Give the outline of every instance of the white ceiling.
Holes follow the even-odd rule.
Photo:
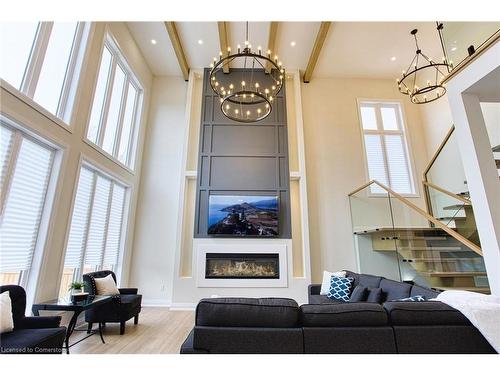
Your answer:
[[[407,68],[415,54],[414,40],[410,33],[411,29],[418,28],[419,45],[423,52],[436,61],[441,60],[442,56],[440,42],[435,22],[333,22],[331,26],[312,77],[361,77],[394,79],[400,75],[402,70]],[[182,76],[181,72],[172,46],[163,22],[129,22],[127,24],[151,69],[155,75]],[[305,70],[321,22],[280,22],[276,38],[276,52],[286,68]],[[220,49],[217,22],[175,22],[190,68],[205,68],[218,54]],[[249,38],[253,49],[262,46],[263,51],[267,51],[270,22],[249,22]],[[229,22],[229,41],[234,52],[237,44],[244,45],[245,37],[245,22]],[[150,39],[155,39],[158,43],[154,46]],[[291,41],[295,42],[295,47],[291,46]],[[199,40],[204,41],[200,46]]]

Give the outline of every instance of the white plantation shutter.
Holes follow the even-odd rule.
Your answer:
[[[2,125],[0,128],[0,190],[2,186],[3,187],[8,161],[11,151],[13,140],[14,132],[10,129]]]
[[[80,268],[85,245],[88,228],[90,207],[94,185],[94,173],[90,170],[86,168],[82,168],[80,174],[75,200],[72,217],[71,224],[66,253],[64,267],[67,268]]]
[[[110,209],[108,229],[103,264],[106,265],[115,265],[117,264],[120,245],[120,241],[124,207],[125,193],[125,188],[117,184],[113,184],[113,192],[111,205]]]
[[[394,103],[384,103],[369,102],[360,104],[361,125],[364,136],[364,141],[366,161],[368,170],[369,178],[377,181],[389,187],[397,193],[406,194],[414,194],[415,190],[412,177],[404,130],[404,126],[399,105]],[[372,184],[370,188],[372,193],[385,193],[385,191],[377,185]]]
[[[97,175],[95,186],[94,197],[91,211],[91,215],[87,239],[87,244],[84,261],[85,265],[91,265],[98,266],[102,265],[102,260],[104,252],[105,238],[107,226],[110,193],[111,185],[111,181],[99,175]]]
[[[413,193],[412,184],[409,173],[409,169],[407,163],[407,157],[403,141],[403,137],[400,135],[385,135],[385,142],[389,171],[391,182],[391,188],[398,193],[409,194]]]
[[[125,207],[126,187],[88,166],[82,166],[73,211],[71,224],[64,264],[66,268],[81,269],[82,264],[99,267],[105,266],[113,266],[117,264],[120,251],[122,247],[121,239]]]
[[[39,226],[44,204],[55,151],[23,137],[13,170],[12,178],[6,199],[4,211],[1,218],[0,227],[0,272],[13,272],[26,270],[30,269],[38,234]]]
[[[370,180],[376,180],[383,184],[388,185],[384,155],[382,147],[381,137],[380,135],[376,135],[367,134],[365,137],[365,143],[366,155],[368,166],[369,176]],[[385,191],[377,185],[371,185],[372,192],[381,193]]]

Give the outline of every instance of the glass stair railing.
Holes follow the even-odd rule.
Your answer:
[[[377,181],[371,181],[349,195],[353,230],[360,272],[379,275],[389,278],[442,290],[458,289],[489,293],[489,288],[481,249],[473,240],[473,236],[466,237],[460,233],[459,228],[467,219],[463,219],[472,209],[464,201],[454,204],[441,196],[437,206],[445,216],[439,220],[411,202]],[[373,194],[372,191],[383,191],[383,194]],[[370,189],[373,184],[379,185],[377,189]]]

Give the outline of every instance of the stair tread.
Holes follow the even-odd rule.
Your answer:
[[[468,207],[466,208],[473,206],[469,203],[460,203],[462,204],[457,204],[443,207],[444,210],[457,210],[462,209],[466,207]]]
[[[498,146],[494,146],[492,149],[493,152],[500,152],[500,145],[496,145]]]
[[[486,287],[447,287],[435,286],[432,288],[440,290],[461,290],[477,292],[482,293],[490,293],[490,288]]]
[[[407,250],[424,251],[462,251],[465,249],[464,248],[457,246],[442,246],[430,247],[417,246],[413,247],[398,247],[398,249],[402,251],[404,250],[409,251]],[[467,250],[465,251],[469,251],[471,250]]]
[[[442,277],[463,277],[482,276],[486,276],[486,272],[472,271],[467,271],[461,272],[457,271],[447,272],[438,271],[434,272],[421,272],[424,274],[429,276]]]
[[[369,228],[357,230],[354,231],[354,235],[355,234],[374,233],[378,232],[391,231],[397,231],[402,232],[400,231],[411,232],[420,232],[425,231],[434,232],[438,232],[447,233],[442,230],[443,229],[431,227],[375,227],[371,227],[373,228]]]
[[[452,216],[448,217],[440,217],[436,219],[442,221],[447,220],[452,220],[457,221],[466,220],[466,217],[460,216]]]
[[[464,257],[460,258],[409,258],[406,260],[410,260],[415,262],[422,261],[444,262],[464,261],[471,260],[475,260],[482,259],[479,257]]]

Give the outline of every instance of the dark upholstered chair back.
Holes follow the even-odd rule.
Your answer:
[[[97,289],[94,280],[96,278],[103,278],[111,274],[116,284],[117,282],[116,276],[114,272],[110,270],[101,270],[103,271],[99,271],[88,273],[83,275],[83,280],[87,285],[87,287],[91,289],[89,290],[90,294],[97,294]]]
[[[12,303],[12,311],[13,317],[14,327],[17,327],[24,318],[25,317],[26,303],[26,294],[25,290],[21,286],[15,285],[4,285],[0,287],[0,294],[8,290]]]

